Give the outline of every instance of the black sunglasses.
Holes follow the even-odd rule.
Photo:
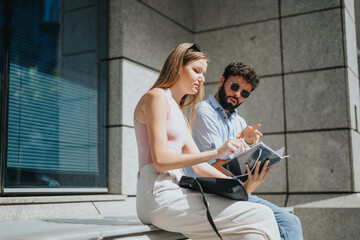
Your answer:
[[[192,46],[187,49],[187,50],[191,50],[190,49],[194,51],[195,52],[203,52],[203,51],[199,45],[195,43],[192,45]]]
[[[240,89],[240,85],[236,82],[232,82],[230,85],[230,89],[233,91],[236,91]],[[248,98],[250,96],[250,92],[245,89],[242,89],[240,94],[242,94],[240,95],[244,98]]]

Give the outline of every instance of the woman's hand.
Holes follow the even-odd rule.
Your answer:
[[[239,139],[235,139],[231,138],[221,146],[221,147],[217,149],[218,153],[218,157],[216,158],[221,158],[228,155],[237,153],[240,151],[245,151],[250,148],[249,147],[244,141]]]
[[[252,145],[259,142],[261,136],[263,136],[263,134],[257,130],[257,129],[261,127],[261,124],[259,124],[252,126],[248,126],[244,129],[238,134],[237,139],[242,138],[244,138],[247,144]]]
[[[261,172],[259,173],[260,166],[261,162],[259,161],[257,164],[253,175],[250,171],[250,169],[248,165],[246,165],[247,173],[250,173],[246,176],[248,176],[247,180],[244,182],[243,186],[247,192],[248,193],[250,193],[254,191],[260,184],[264,182],[265,179],[269,173],[272,167],[268,168],[269,160],[267,160],[264,165]]]

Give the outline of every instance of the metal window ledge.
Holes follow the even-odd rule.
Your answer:
[[[88,202],[96,202],[119,201],[125,201],[128,197],[124,195],[106,194],[95,194],[93,195],[73,195],[51,196],[19,196],[13,197],[15,196],[0,197],[0,205],[5,205],[28,204],[37,204],[58,203],[65,203]]]

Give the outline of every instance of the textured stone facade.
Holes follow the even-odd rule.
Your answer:
[[[356,47],[354,3],[350,1],[264,1],[205,1],[197,0],[175,1],[164,1],[148,0],[144,1],[114,0],[109,2],[110,7],[109,38],[109,70],[110,74],[109,111],[109,136],[113,136],[109,142],[109,173],[110,191],[116,193],[135,194],[135,179],[137,168],[137,156],[132,119],[135,104],[142,94],[146,92],[155,80],[168,53],[178,44],[184,42],[197,42],[207,53],[210,60],[205,82],[206,96],[215,92],[224,67],[231,61],[242,61],[254,66],[262,79],[260,86],[239,109],[239,113],[251,124],[262,123],[261,131],[265,134],[264,142],[275,148],[285,146],[291,158],[274,168],[267,181],[256,191],[260,194],[277,194],[285,197],[277,203],[284,206],[291,202],[303,203],[301,194],[321,194],[325,198],[334,194],[349,193],[359,191],[359,180],[355,173],[355,169],[359,169],[360,160],[356,143],[359,137],[358,122],[360,118],[359,107],[359,86]]]

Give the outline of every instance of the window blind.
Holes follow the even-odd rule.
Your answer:
[[[99,174],[99,160],[98,91],[93,83],[97,81],[96,74],[90,77],[88,83],[79,78],[79,68],[83,74],[96,68],[96,61],[93,65],[76,62],[76,66],[65,68],[62,62],[61,45],[62,41],[59,14],[60,8],[56,5],[58,1],[34,1],[18,1],[18,7],[13,10],[11,38],[9,87],[8,144],[7,167],[21,169],[29,171],[39,171],[88,173]]]
[[[8,167],[13,167],[37,170],[41,169],[61,171],[94,172],[98,171],[97,137],[98,133],[97,118],[97,95],[96,91],[57,77],[11,63],[10,70],[8,145]]]

